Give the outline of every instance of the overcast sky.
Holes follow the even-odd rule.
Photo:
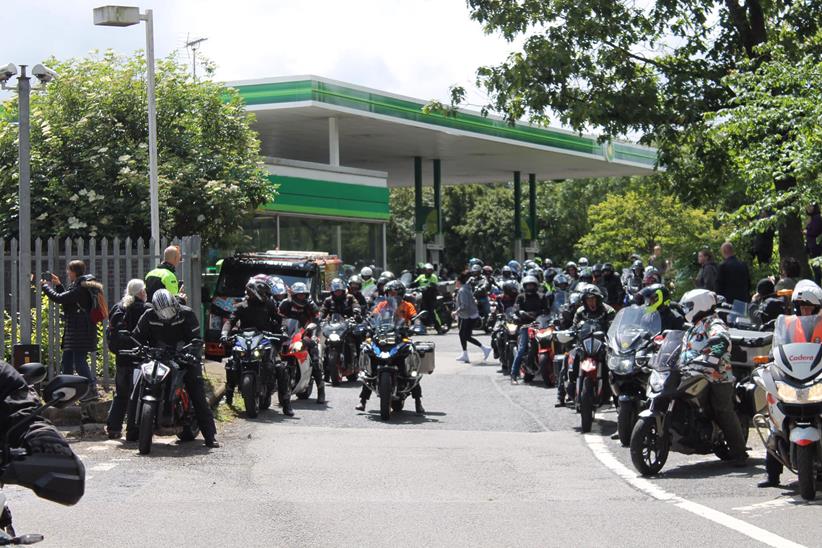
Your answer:
[[[497,36],[485,35],[480,25],[470,19],[465,0],[156,0],[139,7],[154,9],[156,56],[163,57],[179,49],[182,60],[188,59],[184,45],[187,37],[207,37],[200,50],[217,64],[217,78],[224,81],[301,74],[315,74],[423,99],[448,100],[448,87],[457,83],[472,89],[476,67],[501,61],[516,47]],[[92,26],[92,9],[106,0],[4,0],[2,13],[3,27],[0,63],[35,64],[53,54],[60,59],[85,55],[92,50],[109,48],[126,53],[145,47],[144,27],[109,28]],[[475,89],[469,96],[469,103],[484,103],[484,96]]]

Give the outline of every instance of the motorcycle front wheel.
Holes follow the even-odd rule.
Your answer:
[[[257,401],[257,397],[254,385],[254,378],[250,375],[246,375],[242,378],[241,383],[240,390],[244,401],[247,417],[252,418],[256,418],[258,414]]]
[[[391,376],[387,374],[380,375],[379,384],[380,410],[381,420],[388,421],[390,417],[391,407],[391,398],[393,390]]]
[[[796,465],[800,495],[804,500],[811,501],[815,499],[816,493],[816,473],[814,469],[814,465],[815,455],[818,450],[816,444],[802,446],[796,445]]]
[[[200,431],[198,423],[194,414],[190,413],[186,419],[187,423],[183,425],[182,430],[177,436],[181,441],[188,442],[195,440]]]
[[[592,427],[594,411],[594,388],[592,379],[586,376],[583,380],[581,392],[579,399],[579,404],[581,420],[581,430],[584,434],[590,432]]]
[[[340,368],[340,353],[335,349],[330,349],[327,357],[328,371],[331,380],[332,386],[337,386],[341,383]]]
[[[643,476],[649,476],[657,474],[663,467],[667,459],[670,447],[664,433],[658,431],[657,420],[654,416],[639,418],[633,429],[630,442],[630,451],[632,462],[639,473]]]
[[[549,353],[539,354],[538,367],[546,387],[550,388],[556,386],[557,382],[553,370],[553,363]]]
[[[636,406],[634,402],[629,400],[624,401],[619,401],[618,410],[618,434],[622,447],[629,447],[630,445],[631,436],[636,420]]]
[[[151,450],[154,427],[154,407],[150,404],[143,404],[139,424],[139,431],[138,450],[140,454],[144,455],[149,454]]]

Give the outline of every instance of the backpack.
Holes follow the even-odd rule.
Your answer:
[[[94,289],[90,291],[92,299],[92,305],[89,313],[92,323],[96,325],[103,322],[109,315],[109,308],[103,291]]]

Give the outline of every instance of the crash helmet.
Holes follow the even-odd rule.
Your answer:
[[[473,275],[477,275],[481,273],[482,271],[482,267],[478,264],[474,264],[470,266],[470,273]]]
[[[631,270],[638,276],[642,276],[644,274],[642,261],[638,259],[637,259],[635,260],[634,260],[631,266]]]
[[[573,291],[569,296],[568,301],[570,306],[575,308],[579,306],[581,302],[581,293],[577,291]]]
[[[521,266],[519,262],[515,260],[512,260],[507,263],[507,265],[511,270],[514,274],[518,275],[519,274],[521,270]]]
[[[483,275],[488,276],[490,276],[489,277],[493,275],[493,269],[490,265],[486,265],[482,267],[482,271]]]
[[[610,263],[605,262],[602,266],[602,271],[603,275],[610,273],[612,274],[615,272],[614,267],[611,263]]]
[[[509,296],[516,296],[519,292],[519,285],[516,281],[508,280],[503,283],[502,287],[503,293]]]
[[[530,275],[526,275],[522,281],[522,287],[524,292],[528,294],[532,294],[537,292],[539,288],[539,280],[534,276]]]
[[[594,277],[598,277],[602,275],[603,269],[601,264],[598,263],[593,265],[592,270]]]
[[[579,274],[579,278],[582,282],[589,283],[593,283],[593,271],[590,267],[586,267],[581,270]]]
[[[648,286],[642,289],[640,293],[644,300],[645,308],[645,313],[651,313],[659,310],[660,307],[670,305],[670,300],[671,298],[669,290],[662,284],[657,283]]]
[[[402,298],[405,292],[405,287],[403,283],[399,280],[392,280],[385,284],[385,290],[386,294],[391,293],[395,293],[397,297]]]
[[[360,275],[364,281],[366,281],[370,280],[373,276],[373,271],[370,267],[365,267],[361,268]]]
[[[652,285],[657,284],[661,282],[661,276],[658,270],[651,266],[645,269],[643,280],[643,286],[646,287]]]
[[[578,274],[578,268],[576,263],[572,261],[570,261],[566,263],[565,268],[565,272],[570,276],[574,278],[576,278]],[[573,275],[571,272],[573,269]]]
[[[381,276],[381,277],[378,278],[376,282],[376,286],[377,290],[384,289],[384,286],[391,281],[387,278]]]
[[[534,269],[535,269],[539,266],[533,260],[529,259],[523,262],[523,270],[528,271]]]
[[[599,287],[593,284],[586,283],[581,290],[581,298],[584,305],[588,305],[587,304],[589,298],[594,298],[596,303],[594,309],[598,308],[602,305],[604,298],[602,292]]]
[[[362,278],[358,275],[354,275],[349,278],[348,284],[350,293],[356,293],[362,290]]]
[[[481,267],[484,265],[483,261],[478,258],[474,257],[470,259],[469,258],[468,265],[471,266],[478,265]]]
[[[711,315],[714,311],[717,305],[717,298],[715,293],[711,291],[703,289],[695,289],[687,292],[682,296],[679,303],[685,313],[685,317],[688,322],[695,323],[707,316]]]
[[[291,292],[292,298],[296,301],[300,302],[304,302],[308,299],[309,293],[308,287],[305,283],[301,282],[295,282],[291,287]]]
[[[434,268],[433,264],[429,263],[425,263],[423,268],[426,272],[430,272],[433,273],[434,269]]]
[[[817,284],[810,280],[805,279],[799,281],[794,288],[792,295],[792,304],[796,315],[816,315],[822,308],[822,289]],[[805,314],[802,313],[802,308],[808,308],[812,308],[812,312]]]
[[[543,265],[543,259],[537,256],[532,260],[540,267],[544,266]]]
[[[157,317],[164,322],[169,322],[177,317],[182,307],[176,297],[172,296],[168,290],[164,289],[158,289],[152,297],[152,307]]]
[[[386,270],[381,273],[379,277],[384,278],[389,281],[397,279],[393,272]]]
[[[280,277],[276,276],[268,276],[268,279],[271,290],[272,295],[275,300],[280,301],[286,298],[288,294],[288,289],[284,281]]]
[[[543,259],[542,265],[544,269],[551,268],[554,266],[552,261],[550,258],[547,258]]]
[[[545,268],[543,271],[543,278],[545,282],[549,283],[553,283],[554,279],[557,274],[557,272],[552,268]]]
[[[347,290],[347,285],[342,279],[338,278],[333,278],[330,284],[330,289],[332,296],[336,299],[343,298]]]
[[[501,272],[501,276],[503,280],[508,280],[513,278],[513,273],[512,268],[506,265],[502,267]]]
[[[589,266],[589,262],[587,258],[585,257],[580,257],[578,261],[577,262],[579,267],[582,268]]]
[[[543,282],[543,271],[538,268],[533,268],[526,272],[527,273],[526,277],[533,277],[537,279],[540,284]]]
[[[567,275],[563,273],[558,273],[554,278],[553,283],[555,287],[561,290],[567,290],[570,285],[571,281]]]
[[[257,276],[250,278],[246,284],[245,291],[248,298],[255,299],[260,302],[266,302],[271,296],[271,289],[268,284],[267,280],[259,278]]]

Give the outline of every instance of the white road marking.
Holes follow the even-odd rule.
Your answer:
[[[89,471],[94,471],[94,472],[111,470],[117,466],[117,463],[111,462],[105,462],[103,463],[99,463],[89,468]]]
[[[606,467],[633,487],[658,500],[670,503],[680,508],[744,535],[757,541],[770,546],[780,548],[788,548],[801,547],[801,545],[744,521],[704,505],[687,500],[673,493],[668,492],[644,478],[640,477],[620,462],[607,447],[602,437],[596,434],[585,434],[584,439],[596,458]]]
[[[104,451],[110,448],[109,447],[109,446],[102,444],[98,444],[100,445],[92,445],[86,448],[86,450],[91,451]]]

